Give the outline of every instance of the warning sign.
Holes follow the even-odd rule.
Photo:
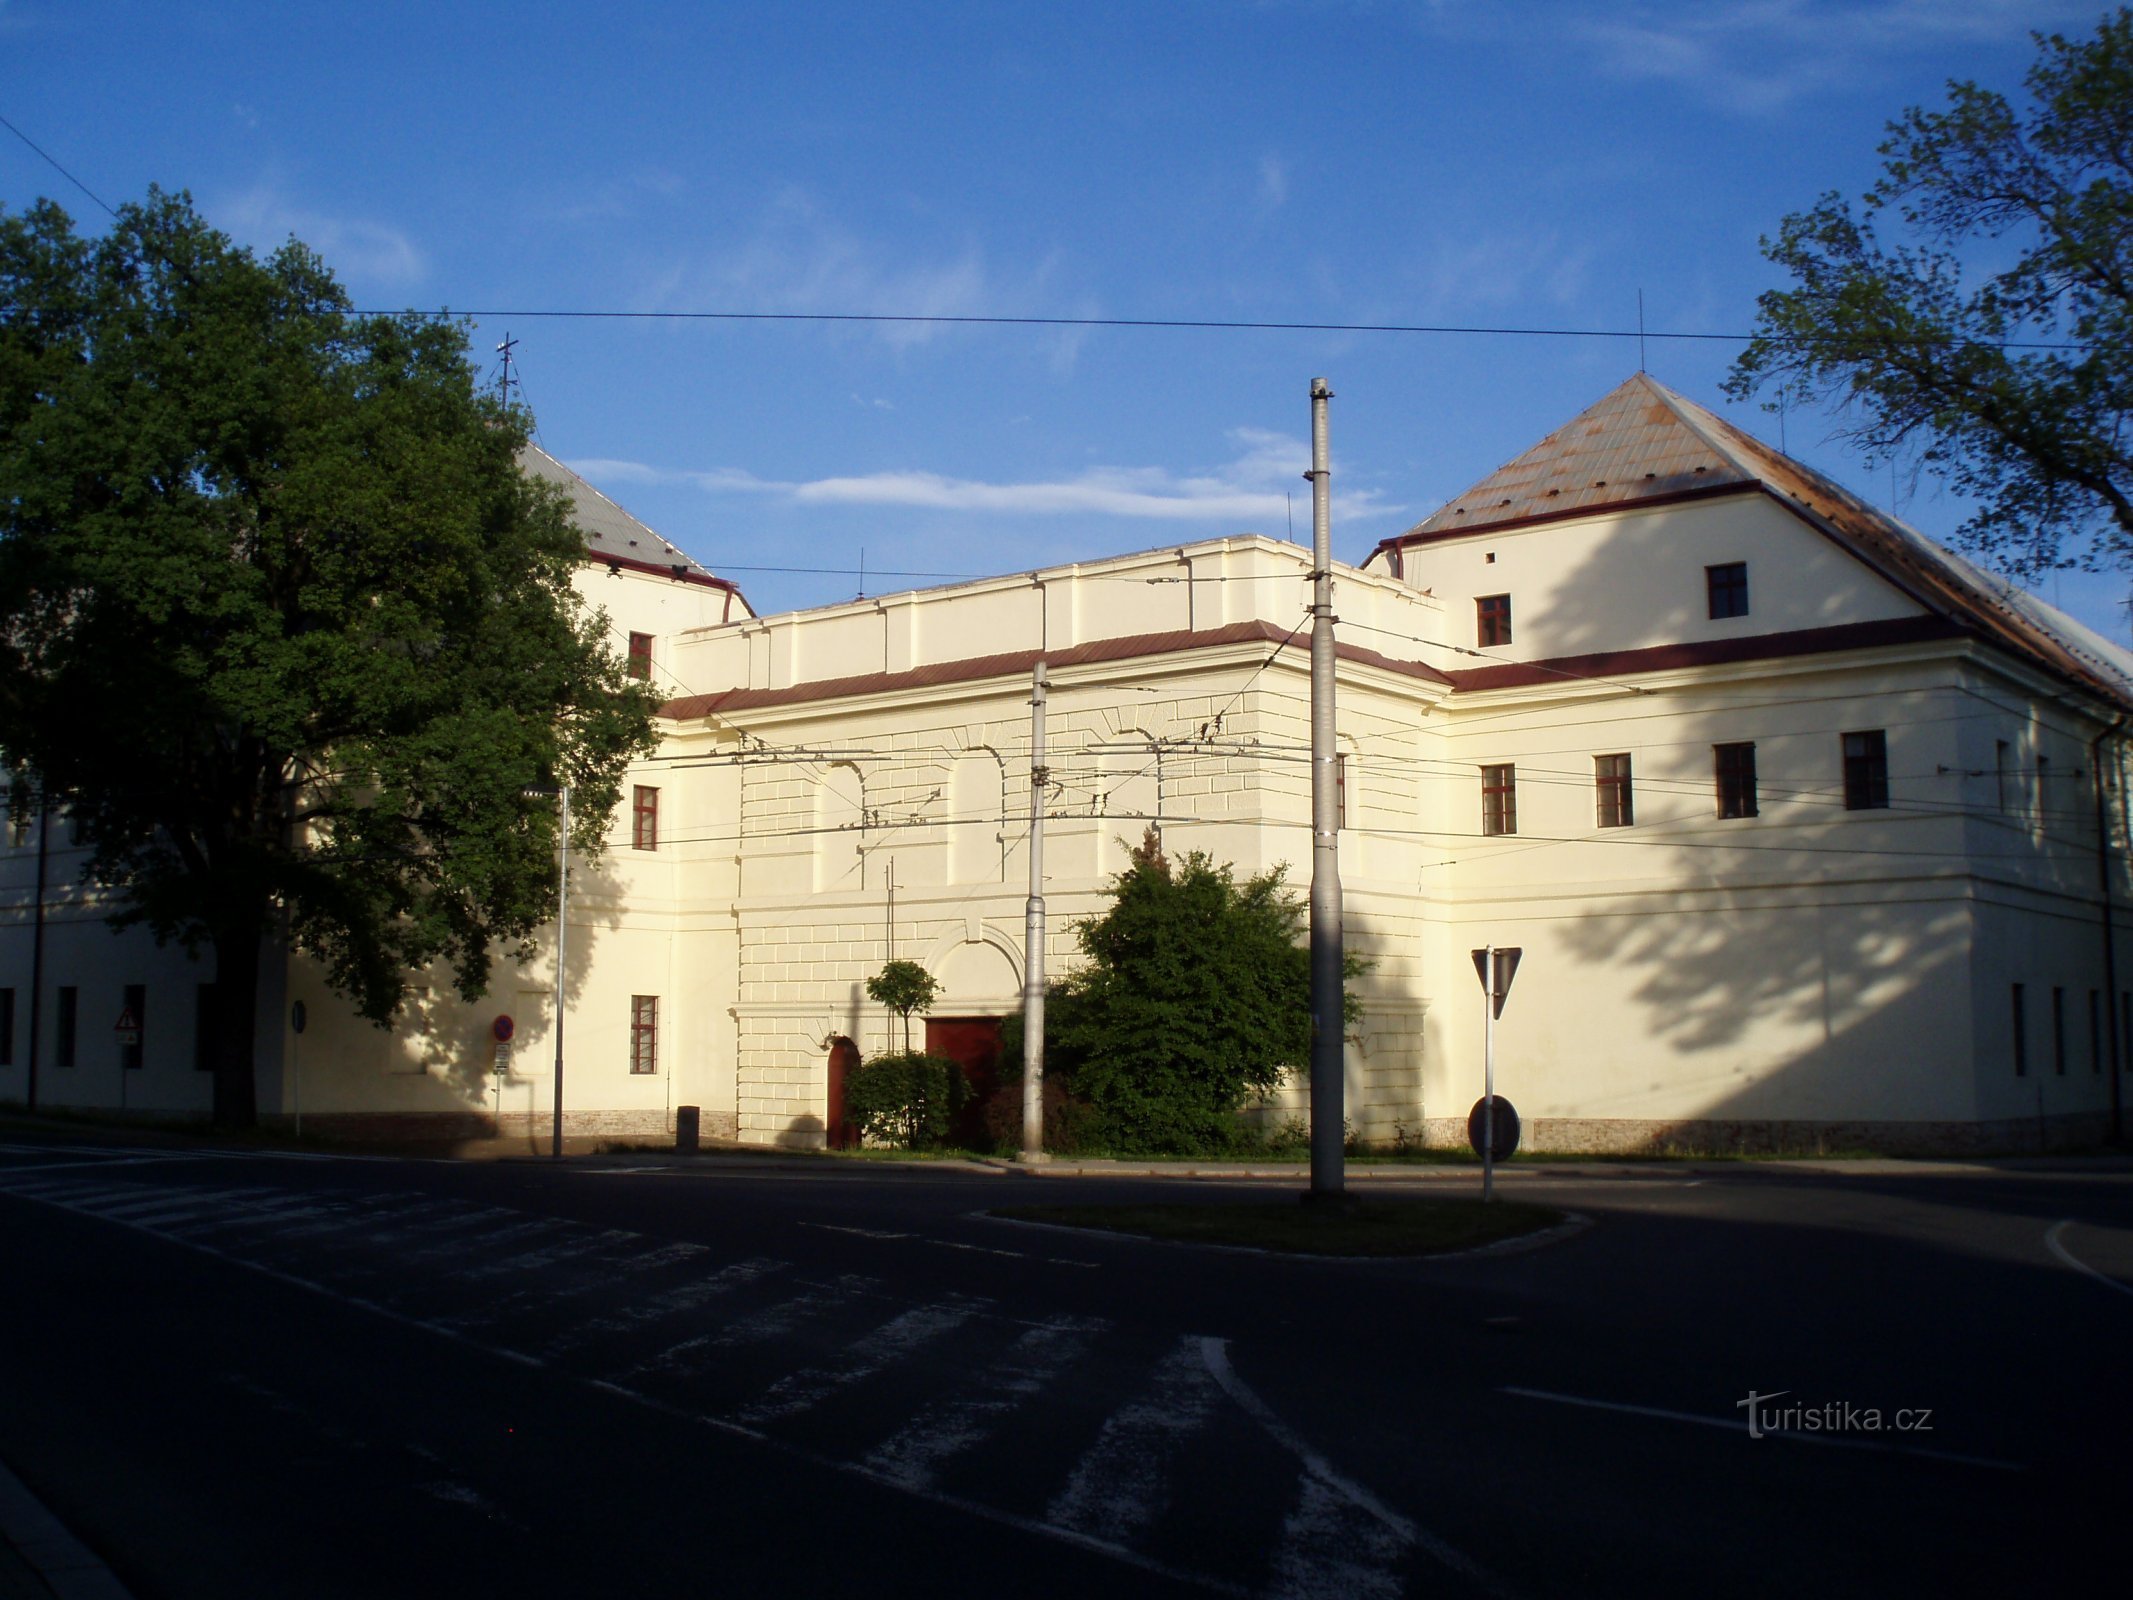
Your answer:
[[[139,1045],[141,1031],[139,1019],[133,1007],[127,1006],[122,1008],[114,1027],[116,1041],[121,1045]]]

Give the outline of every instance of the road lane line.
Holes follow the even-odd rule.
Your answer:
[[[2024,1463],[1869,1440],[1765,1428],[1760,1431],[1760,1438],[1881,1454],[1902,1455],[2004,1471],[2028,1471]],[[1746,1420],[1717,1417],[1631,1403],[1600,1400],[1517,1386],[1502,1386],[1498,1392],[1564,1405],[1686,1423],[1747,1435],[1749,1430]]]
[[[2133,1297],[2133,1287],[2093,1267],[2074,1256],[2062,1242],[2062,1233],[2077,1220],[2069,1217],[2057,1223],[2045,1234],[2045,1242],[2053,1254],[2066,1265],[2123,1294]]]
[[[1242,1380],[1228,1360],[1226,1340],[1210,1337],[1199,1340],[1202,1360],[1213,1379],[1255,1422],[1303,1465],[1307,1476],[1368,1516],[1405,1543],[1418,1546],[1443,1565],[1489,1593],[1507,1597],[1512,1592],[1504,1582],[1443,1539],[1387,1506],[1367,1489],[1336,1471],[1331,1464],[1287,1424]],[[1319,1537],[1324,1513],[1314,1522],[1308,1495],[1296,1514],[1296,1530],[1304,1551]]]

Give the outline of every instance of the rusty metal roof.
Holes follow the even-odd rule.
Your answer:
[[[2133,706],[2133,655],[2007,581],[1977,567],[1822,475],[1639,372],[1562,427],[1387,545],[1426,543],[1492,528],[1720,493],[1751,491],[1769,494],[1927,608],[2122,703]]]
[[[1756,477],[1686,422],[1677,407],[1687,403],[1641,372],[1400,537],[1398,543],[1450,536],[1497,524],[1572,514],[1754,483]]]

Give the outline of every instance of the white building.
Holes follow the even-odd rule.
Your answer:
[[[2106,1132],[2127,1061],[2133,985],[2110,962],[2129,892],[2120,718],[2133,722],[2133,659],[1641,375],[1339,578],[1342,865],[1349,947],[1372,958],[1348,1079],[1348,1116],[1365,1139],[1456,1142],[1480,1087],[1480,995],[1467,952],[1490,942],[1525,950],[1499,1035],[1499,1082],[1537,1147],[2028,1147]],[[892,1039],[861,985],[892,954],[926,963],[947,991],[927,1029],[937,1045],[972,1057],[1019,996],[1027,867],[1031,666],[1042,656],[1051,677],[1046,856],[1052,974],[1145,826],[1249,872],[1284,860],[1308,873],[1307,550],[1255,535],[760,618],[727,586],[573,479],[589,543],[583,583],[670,691],[662,750],[637,773],[607,855],[574,874],[566,983],[566,1099],[571,1130],[662,1135],[677,1104],[701,1106],[706,1130],[757,1142],[820,1143],[835,1123],[835,1064]],[[546,1129],[554,1002],[552,954],[467,1008],[437,983],[393,1035],[353,1020],[300,958],[262,1003],[262,1106],[343,1120],[406,1116]],[[75,992],[71,1067],[49,1020],[40,1101],[204,1111],[208,1084],[191,1070],[192,969],[181,955],[104,932],[76,889],[47,894],[46,1018]],[[0,862],[0,985],[27,984],[33,838]],[[135,1068],[108,1038],[129,983],[145,991],[147,1035]],[[22,1097],[26,1002],[14,1001],[0,1097]],[[488,1042],[498,1012],[519,1025],[501,1081]],[[313,1020],[299,1045],[285,1019],[299,997]],[[52,841],[52,881],[72,880],[66,847]]]

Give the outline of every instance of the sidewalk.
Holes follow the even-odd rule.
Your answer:
[[[0,1600],[131,1600],[131,1596],[107,1566],[76,1539],[4,1465],[0,1465]]]

